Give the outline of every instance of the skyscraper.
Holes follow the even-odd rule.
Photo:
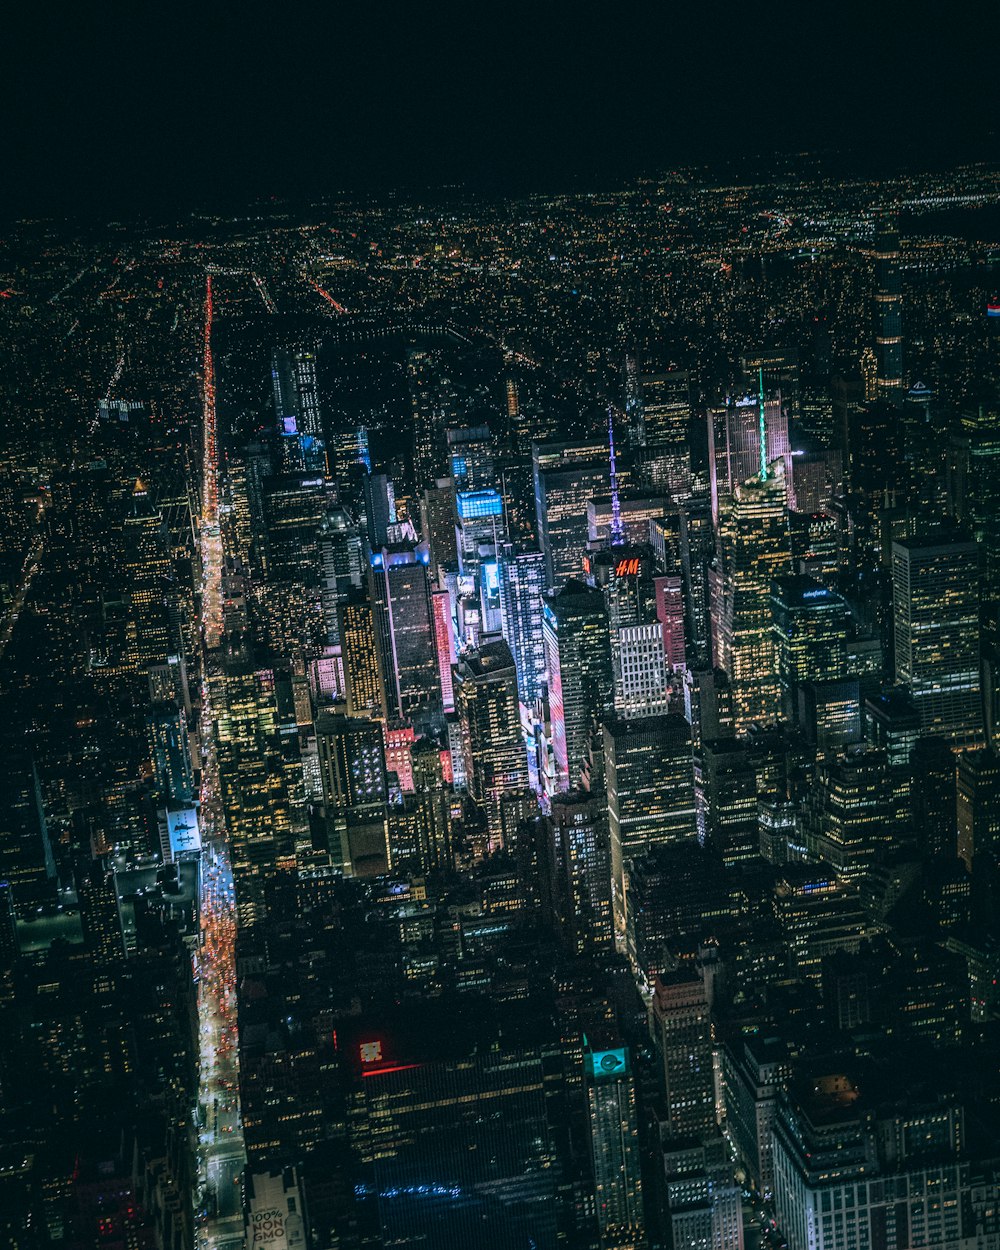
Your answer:
[[[711,1019],[704,981],[698,973],[683,970],[656,977],[651,1008],[651,1022],[661,1059],[667,1118],[671,1135],[677,1137],[704,1137],[715,1129],[715,1107]]]
[[[612,892],[616,929],[620,935],[625,931],[627,911],[627,862],[655,846],[694,841],[696,832],[690,725],[680,714],[633,719],[608,718],[604,727],[604,755],[611,848]]]
[[[505,794],[528,787],[527,756],[521,733],[514,660],[505,641],[488,644],[462,657],[456,668],[456,707],[460,717],[467,784],[470,796],[485,814],[490,843],[498,849],[502,843],[501,800]]]
[[[558,586],[566,579],[580,576],[588,539],[587,506],[593,498],[608,495],[610,487],[608,448],[602,438],[585,442],[532,444],[533,476],[539,540],[545,558],[548,587]],[[617,460],[618,488],[623,491],[630,482],[630,475],[619,456]]]
[[[978,550],[974,540],[934,536],[896,541],[892,544],[893,602],[896,682],[909,686],[925,733],[941,734],[957,745],[971,745],[980,739],[982,732],[979,635]]]
[[[846,645],[848,618],[848,606],[840,596],[809,577],[797,575],[778,579],[771,587],[771,603],[784,717],[792,720],[797,710],[797,692],[801,683],[812,681],[836,681],[846,676]]]
[[[366,594],[359,592],[337,607],[349,715],[353,717],[384,715],[380,686],[373,611]]]
[[[561,790],[571,789],[587,754],[592,726],[612,702],[612,669],[607,615],[601,591],[575,579],[545,597],[543,613],[543,634],[557,787]]]
[[[141,671],[149,665],[162,662],[178,648],[179,637],[171,621],[169,602],[172,572],[168,551],[166,530],[160,510],[154,505],[144,482],[136,479],[129,501],[129,510],[123,525],[124,571],[128,588],[129,617],[127,626],[130,662]]]
[[[724,512],[720,526],[718,567],[712,570],[714,651],[716,664],[728,673],[732,689],[736,732],[744,732],[753,721],[776,721],[781,716],[781,688],[770,607],[770,583],[792,571],[783,463],[778,460],[759,476],[740,483]]]
[[[803,838],[810,855],[822,859],[834,869],[843,880],[857,878],[870,868],[879,852],[889,846],[893,827],[893,798],[887,758],[883,751],[872,748],[854,748],[825,761],[803,816]]]
[[[272,354],[272,383],[282,471],[288,473],[323,473],[327,471],[326,450],[321,421],[316,372],[316,352],[313,346],[277,347]]]
[[[396,544],[372,555],[369,573],[369,591],[376,634],[379,677],[387,719],[410,720],[417,728],[438,725],[443,715],[441,686],[439,677],[426,549],[409,544]]]
[[[957,792],[957,838],[958,854],[971,872],[977,855],[995,861],[1000,853],[1000,758],[994,750],[988,747],[961,753],[958,759],[956,784]]]
[[[877,390],[881,398],[902,400],[903,390],[902,290],[897,218],[893,212],[882,213],[876,225],[874,249],[876,290],[875,296],[877,373]]]
[[[513,655],[517,672],[518,692],[521,702],[530,707],[541,694],[545,679],[545,654],[543,632],[543,596],[546,586],[545,561],[541,551],[518,552],[512,544],[502,544],[498,553],[498,571],[501,629]]]
[[[317,718],[316,729],[330,854],[333,861],[346,873],[357,876],[373,876],[386,871],[388,865],[387,810],[388,787],[385,768],[383,729],[377,721],[353,718],[338,713],[324,712]]]
[[[644,1219],[637,1111],[629,1051],[627,1047],[607,1042],[601,1048],[588,1042],[584,1050],[584,1080],[589,1113],[591,1148],[596,1197],[596,1210],[602,1250],[635,1250],[644,1245]]]
[[[686,370],[674,370],[666,372],[643,374],[638,377],[637,400],[629,414],[629,433],[631,446],[639,450],[638,458],[643,476],[649,486],[667,493],[675,501],[683,500],[690,492],[691,480],[690,431],[692,413],[690,377]]]

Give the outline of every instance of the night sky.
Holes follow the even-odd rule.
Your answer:
[[[492,191],[598,184],[683,162],[719,161],[772,150],[840,148],[865,172],[902,161],[922,164],[995,154],[996,67],[990,63],[1000,32],[1000,5],[949,6],[808,4],[684,5],[617,1],[603,5],[553,3],[379,4],[125,4],[26,4],[5,32],[3,156],[5,210],[154,211],[280,196],[457,182]]]

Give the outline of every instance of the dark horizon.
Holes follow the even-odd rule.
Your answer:
[[[735,17],[664,14],[643,5],[617,11],[612,21],[559,4],[539,14],[522,5],[469,14],[450,4],[428,14],[292,8],[269,21],[251,8],[229,23],[210,12],[165,28],[144,14],[21,13],[12,33],[3,167],[8,175],[4,214],[151,215],[230,207],[250,201],[462,185],[487,194],[514,195],[620,182],[677,164],[726,164],[752,153],[840,152],[833,175],[996,159],[1000,152],[989,108],[991,37],[979,26],[942,26],[931,13],[868,13],[863,21],[781,9]]]

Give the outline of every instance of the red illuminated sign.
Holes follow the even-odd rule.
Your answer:
[[[640,559],[634,557],[619,560],[615,567],[615,576],[618,577],[639,575],[640,567]]]

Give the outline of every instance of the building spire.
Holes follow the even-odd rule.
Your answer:
[[[610,541],[613,546],[624,545],[625,537],[621,519],[616,467],[616,460],[614,442],[613,411],[613,405],[608,404],[608,426],[611,502],[612,512]]]
[[[759,433],[760,455],[760,480],[765,483],[767,479],[767,449],[766,440],[765,407],[763,368],[761,363],[759,367]]]

